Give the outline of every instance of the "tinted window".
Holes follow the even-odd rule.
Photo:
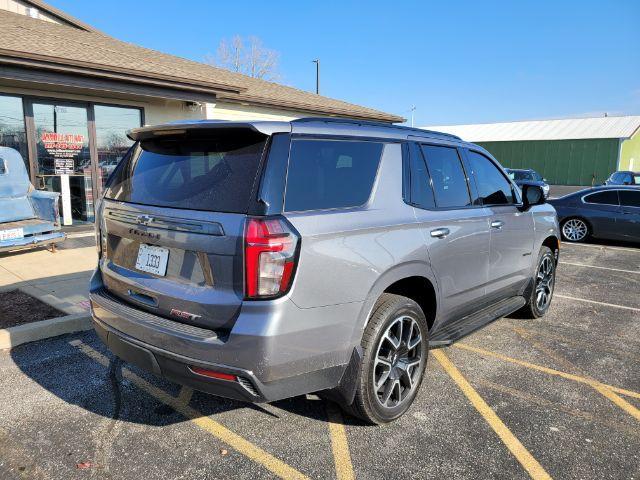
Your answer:
[[[514,200],[513,192],[510,184],[497,166],[485,156],[473,151],[469,151],[469,160],[477,182],[478,193],[484,205],[489,205],[512,204]]]
[[[426,145],[422,145],[422,150],[425,156],[429,171],[432,180],[436,204],[440,208],[449,208],[469,206],[471,203],[465,174],[458,154],[456,148]]]
[[[619,204],[617,191],[613,190],[607,190],[588,195],[583,199],[587,203],[598,204],[617,205]]]
[[[365,204],[370,196],[378,167],[383,147],[382,143],[358,141],[320,140],[293,140],[291,147],[286,187],[285,206],[286,211],[299,211],[353,207]]]
[[[623,178],[624,174],[619,172],[612,174],[612,175],[610,179],[613,183],[614,182],[618,183],[622,181],[622,176]]]
[[[189,134],[143,140],[116,170],[110,180],[105,197],[121,201],[166,207],[239,213],[247,211],[254,182],[256,178],[265,141],[265,136],[253,132],[225,130],[224,134],[217,135],[210,132],[206,135]]]
[[[621,190],[619,193],[620,199],[620,203],[624,206],[636,207],[640,207],[640,191],[634,191]]]
[[[425,208],[430,209],[435,207],[434,195],[430,184],[429,177],[422,154],[418,148],[412,148],[410,158],[410,200],[412,204],[421,208]]]

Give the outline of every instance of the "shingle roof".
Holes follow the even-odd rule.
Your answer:
[[[55,24],[0,10],[0,64],[18,65],[47,70],[72,72],[93,77],[117,78],[139,83],[148,83],[152,81],[165,86],[215,94],[217,98],[228,101],[269,106],[318,114],[378,120],[389,122],[403,122],[402,117],[255,78],[156,51],[121,41],[93,30],[89,31],[67,25]],[[45,2],[38,2],[42,8]]]
[[[430,126],[422,128],[454,134],[467,141],[473,142],[535,140],[589,139],[598,138],[629,138],[640,129],[640,116],[609,116],[603,117],[531,121],[523,121],[500,123]]]

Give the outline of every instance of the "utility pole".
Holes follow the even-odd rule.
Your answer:
[[[320,60],[318,59],[314,59],[312,62],[316,64],[316,94],[320,95],[319,94],[320,76]]]
[[[416,109],[416,106],[414,105],[412,105],[410,109],[411,113],[411,127],[414,127],[414,113]]]

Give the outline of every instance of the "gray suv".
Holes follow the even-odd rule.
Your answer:
[[[421,384],[429,349],[446,346],[494,320],[517,311],[529,318],[543,317],[552,299],[559,246],[556,213],[537,186],[525,186],[522,194],[487,151],[451,135],[391,125],[343,119],[304,119],[287,122],[187,122],[140,128],[128,133],[136,142],[112,174],[97,213],[99,263],[90,285],[92,312],[96,331],[112,352],[128,362],[203,392],[253,402],[264,402],[315,392],[340,403],[348,412],[372,423],[386,423],[399,417],[409,408]]]

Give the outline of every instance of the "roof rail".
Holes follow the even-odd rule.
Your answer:
[[[428,130],[417,128],[391,124],[379,121],[363,120],[339,117],[302,117],[291,121],[291,123],[319,122],[332,123],[339,123],[355,125],[376,126],[386,128],[403,130],[420,135],[437,135],[458,140],[462,140],[461,138],[453,134],[442,132]]]

